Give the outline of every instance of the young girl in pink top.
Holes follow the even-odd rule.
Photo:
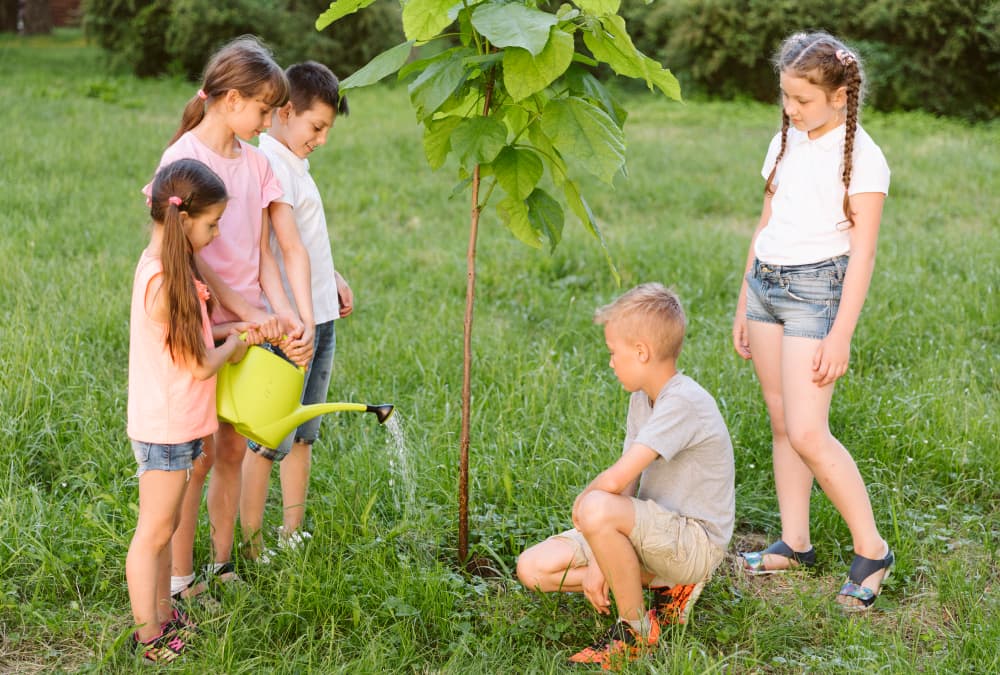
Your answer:
[[[170,595],[171,537],[176,527],[193,461],[202,454],[202,437],[212,434],[218,427],[215,404],[216,371],[227,361],[236,362],[244,356],[248,344],[236,335],[246,325],[234,324],[221,331],[224,341],[215,348],[209,316],[209,294],[196,269],[193,255],[219,236],[218,223],[229,199],[223,182],[206,165],[194,160],[179,160],[160,169],[151,186],[150,203],[153,226],[150,244],[143,252],[136,269],[131,303],[128,412],[128,432],[138,466],[139,496],[138,524],[126,558],[127,583],[136,629],[133,637],[144,661],[169,662],[176,659],[193,629],[183,614],[172,608]]]
[[[270,246],[270,229],[266,211],[270,203],[282,195],[282,188],[272,173],[267,159],[247,141],[270,126],[272,110],[288,101],[288,81],[263,44],[248,36],[230,42],[213,55],[206,67],[202,86],[186,105],[180,127],[162,157],[161,165],[183,158],[195,158],[205,163],[222,178],[230,198],[219,224],[220,236],[197,255],[197,266],[219,301],[212,313],[213,324],[243,319],[257,325],[257,335],[279,344],[291,359],[305,366],[311,356],[313,342],[311,309],[309,257],[300,240],[286,242],[283,251],[289,267],[304,278],[290,287],[305,290],[305,297],[294,296],[307,320],[300,318],[287,298]],[[214,561],[207,573],[222,582],[236,579],[231,558],[236,518],[241,489],[241,469],[247,442],[229,424],[222,424],[213,438],[205,438],[205,461],[196,465],[173,543],[172,591],[176,598],[195,596],[207,587],[194,581],[193,546],[202,489],[210,466],[213,470],[207,497]]]

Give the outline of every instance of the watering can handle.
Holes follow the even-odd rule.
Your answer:
[[[296,364],[282,354],[283,357],[291,363],[303,373],[306,371],[306,367]],[[248,332],[243,330],[238,336],[240,340],[246,342],[248,337]],[[282,340],[287,340],[289,335],[285,334],[286,335],[282,335]]]

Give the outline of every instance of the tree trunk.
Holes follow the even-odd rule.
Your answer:
[[[18,4],[18,0],[0,0],[0,32],[17,32]]]
[[[23,18],[24,34],[29,35],[44,34],[48,34],[52,32],[52,14],[50,4],[48,0],[26,0],[24,4],[23,13]]]
[[[470,235],[467,253],[467,288],[464,327],[463,355],[462,409],[460,444],[458,561],[461,566],[465,566],[468,556],[468,483],[471,411],[471,370],[472,356],[471,343],[475,287],[475,257],[480,209],[479,201],[480,169],[478,164],[474,167],[472,183],[472,203],[470,221]],[[493,87],[492,72],[486,85],[483,115],[488,116],[490,107]]]

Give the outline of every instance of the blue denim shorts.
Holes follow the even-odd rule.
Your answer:
[[[188,442],[176,444],[162,444],[131,440],[132,449],[138,466],[136,475],[140,476],[147,470],[179,471],[192,469],[194,460],[202,455],[202,439],[199,438]]]
[[[336,343],[335,322],[331,320],[317,325],[315,331],[314,352],[306,373],[301,403],[305,405],[326,402],[331,376]],[[280,462],[290,451],[294,441],[311,445],[318,439],[322,415],[306,421],[281,442],[278,448],[270,449],[248,440],[248,449],[255,453],[272,461]]]
[[[824,339],[831,329],[837,314],[849,256],[839,256],[824,261],[801,265],[772,265],[755,259],[752,270],[746,276],[748,284],[746,316],[748,320],[782,325],[786,336],[803,337],[817,339]]]

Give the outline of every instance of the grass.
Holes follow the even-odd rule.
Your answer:
[[[566,525],[572,498],[620,449],[626,398],[608,368],[601,333],[590,322],[592,310],[618,293],[597,246],[573,223],[554,255],[520,246],[488,211],[481,234],[474,351],[471,499],[473,550],[496,559],[503,577],[487,580],[456,572],[457,453],[468,196],[453,196],[454,172],[427,170],[404,88],[388,86],[351,94],[351,111],[313,162],[334,233],[335,258],[357,293],[356,315],[340,324],[332,398],[397,404],[406,443],[401,452],[368,416],[329,416],[317,451],[308,514],[314,538],[305,554],[247,574],[249,587],[225,596],[223,612],[199,616],[207,632],[179,672],[565,672],[564,660],[603,625],[581,597],[535,597],[510,576],[518,551]],[[998,406],[1000,195],[996,123],[975,127],[918,114],[868,115],[864,125],[883,147],[894,171],[874,281],[856,337],[851,372],[838,386],[831,422],[866,477],[878,520],[897,553],[898,566],[875,613],[845,618],[832,603],[850,559],[850,537],[836,513],[818,490],[813,503],[813,536],[821,562],[815,574],[751,582],[724,565],[699,601],[692,624],[667,634],[665,648],[632,672],[996,672],[1000,667]],[[134,264],[148,237],[142,188],[196,85],[175,80],[143,81],[107,69],[100,53],[71,32],[48,39],[0,38],[0,124],[7,130],[0,167],[0,308],[0,464],[0,671],[130,672],[138,668],[126,647],[130,622],[123,567],[136,515],[134,465],[124,431],[128,300]],[[681,367],[716,395],[737,448],[737,545],[771,540],[778,532],[766,416],[751,368],[735,356],[728,336],[742,262],[760,204],[759,164],[776,122],[773,107],[738,103],[669,104],[650,95],[627,94],[630,179],[586,188],[626,287],[655,278],[678,289],[692,322]],[[275,483],[266,523],[280,523]],[[208,561],[204,528],[195,547],[198,561]]]

